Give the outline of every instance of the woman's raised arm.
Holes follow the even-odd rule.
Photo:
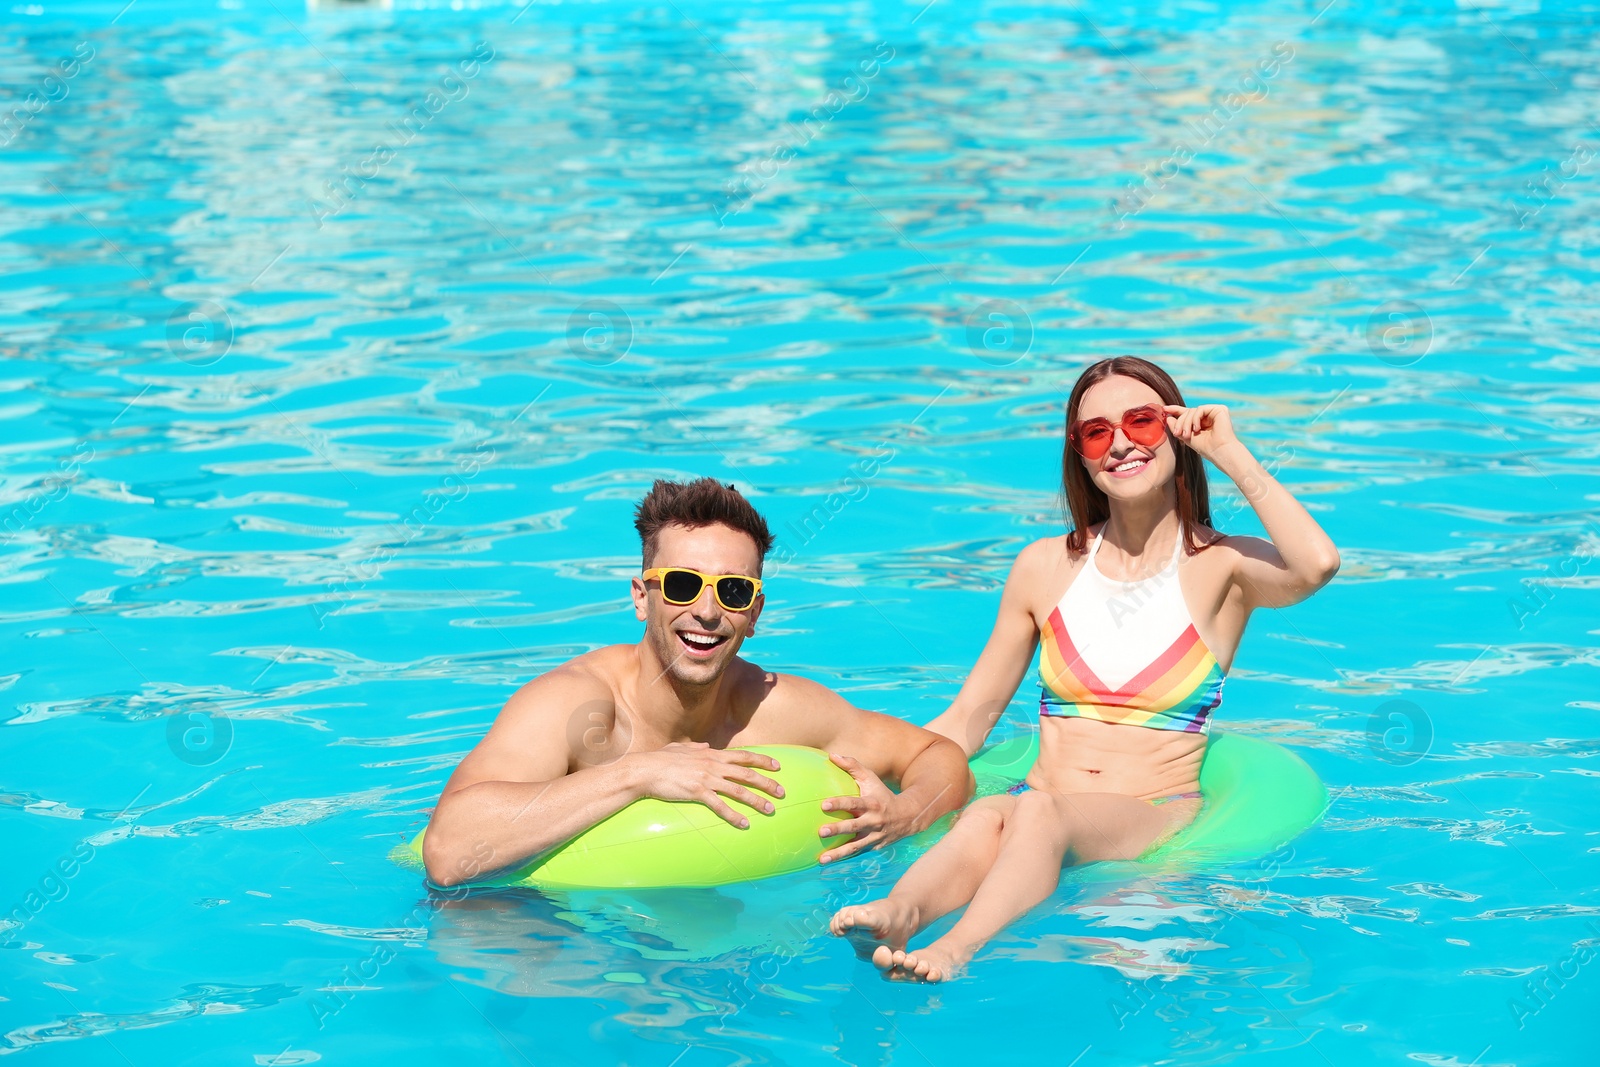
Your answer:
[[[1304,507],[1255,458],[1235,434],[1227,407],[1213,404],[1189,408],[1166,404],[1171,432],[1232,479],[1252,505],[1271,539],[1235,537],[1228,541],[1240,554],[1235,577],[1250,607],[1284,607],[1305,599],[1332,579],[1341,564],[1339,554],[1332,540]]]

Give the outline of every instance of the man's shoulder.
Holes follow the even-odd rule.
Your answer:
[[[741,675],[738,680],[739,702],[751,710],[750,720],[760,718],[771,724],[775,719],[790,724],[854,714],[867,714],[830,687],[802,675],[766,670],[755,664],[740,660]]]
[[[600,648],[573,658],[532,679],[519,688],[507,702],[507,710],[552,706],[550,698],[559,696],[564,702],[604,700],[612,698],[617,690],[617,683],[623,677],[629,654],[636,647],[631,645],[615,645]]]
[[[826,686],[799,675],[769,670],[750,660],[739,655],[729,666],[725,678],[732,683],[742,699],[763,702],[778,697],[785,697],[796,693],[821,691],[832,693]]]

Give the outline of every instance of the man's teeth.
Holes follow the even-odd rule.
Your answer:
[[[1146,461],[1143,459],[1130,459],[1120,464],[1113,468],[1114,471],[1123,471],[1136,469],[1145,465]]]
[[[704,635],[684,632],[680,632],[680,637],[689,643],[697,647],[706,648],[714,647],[722,642],[722,637]]]

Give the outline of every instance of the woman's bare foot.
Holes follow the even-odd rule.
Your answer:
[[[881,945],[873,954],[872,961],[890,980],[930,982],[947,981],[959,975],[973,955],[973,950],[959,948],[941,939],[923,948],[909,951],[893,950]]]
[[[921,930],[920,911],[915,905],[895,900],[892,896],[864,904],[842,907],[830,920],[830,930],[834,936],[848,937],[862,958],[874,957],[877,950],[904,950],[909,938]]]

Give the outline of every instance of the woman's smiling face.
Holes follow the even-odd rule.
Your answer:
[[[1076,420],[1104,418],[1115,427],[1112,446],[1106,454],[1095,460],[1079,457],[1094,484],[1111,499],[1131,500],[1164,489],[1176,480],[1176,454],[1168,435],[1153,446],[1139,445],[1129,440],[1119,424],[1125,411],[1147,405],[1164,406],[1162,399],[1149,385],[1130,377],[1114,375],[1091,386],[1082,396]]]

